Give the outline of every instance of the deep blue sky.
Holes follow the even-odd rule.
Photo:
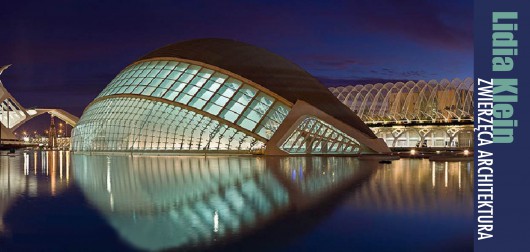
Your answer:
[[[148,52],[164,45],[188,39],[211,37],[231,38],[263,47],[296,63],[328,85],[360,83],[384,79],[394,80],[447,79],[471,77],[473,72],[472,0],[431,0],[289,1],[264,1],[260,2],[242,1],[159,1],[4,1],[0,7],[0,65],[14,64],[0,77],[4,84],[24,107],[61,107],[79,116],[87,104],[100,92],[121,69]]]

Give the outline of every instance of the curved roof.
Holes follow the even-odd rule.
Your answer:
[[[450,120],[456,119],[472,123],[474,113],[473,90],[474,83],[472,78],[468,78],[461,80],[457,78],[450,81],[446,79],[439,81],[432,80],[428,82],[421,80],[417,82],[413,81],[381,84],[383,83],[328,88],[342,103],[343,103],[353,111],[357,111],[358,116],[368,123],[380,123],[381,121],[393,123],[398,123],[406,121],[418,123],[443,122]]]
[[[165,46],[150,52],[138,60],[143,60],[160,57],[173,57],[197,61],[222,68],[259,84],[293,103],[299,99],[307,102],[337,119],[342,121],[356,128],[370,137],[377,138],[359,117],[344,105],[323,85],[315,78],[300,67],[284,58],[266,50],[252,45],[237,41],[226,39],[209,38],[185,41]]]

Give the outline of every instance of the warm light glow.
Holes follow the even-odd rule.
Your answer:
[[[34,164],[34,173],[36,176],[37,172],[37,152],[34,152],[34,162],[33,160]]]
[[[26,112],[30,115],[34,115],[38,113],[36,110],[32,109],[28,109]]]
[[[59,151],[59,166],[60,176],[59,176],[61,181],[62,181],[63,175],[63,151]]]
[[[411,155],[415,155],[416,154],[416,150],[414,149],[412,149],[410,153]]]
[[[29,154],[25,153],[23,154],[24,160],[24,175],[29,175]]]
[[[378,118],[384,117],[386,121],[398,124],[417,122],[421,124],[428,121],[441,121],[450,122],[454,119],[460,121],[467,120],[464,118],[473,118],[473,88],[474,84],[472,78],[466,78],[465,80],[455,79],[451,81],[447,80],[435,81],[433,80],[428,82],[421,80],[416,82],[412,81],[405,83],[372,83],[375,85],[360,85],[336,87],[328,88],[340,101],[348,106],[352,111],[356,111],[363,121],[369,124],[376,123],[381,120]],[[381,106],[382,101],[388,102],[385,106]],[[421,101],[418,105],[417,101]]]
[[[436,168],[436,163],[434,162],[432,162],[432,184],[433,188],[435,187],[436,183],[435,178],[436,178],[435,174]]]
[[[464,155],[467,155],[465,156],[469,155],[469,150],[464,150]]]
[[[444,179],[445,177],[444,181],[445,179],[445,187],[448,187],[448,162],[445,162],[444,175],[445,173]]]
[[[48,162],[49,166],[48,168],[51,169],[50,181],[51,189],[51,195],[54,196],[56,195],[57,191],[56,172],[57,165],[56,161],[57,159],[55,150],[50,153],[52,154],[47,156],[50,161]]]

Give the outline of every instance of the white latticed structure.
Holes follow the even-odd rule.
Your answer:
[[[0,138],[5,141],[2,143],[8,143],[17,140],[16,136],[14,135],[14,131],[28,121],[40,115],[47,113],[62,120],[71,126],[75,126],[79,118],[61,109],[34,108],[26,109],[11,95],[0,81]],[[8,65],[0,68],[0,74],[10,66]]]
[[[416,123],[428,123],[460,121],[473,121],[473,80],[467,77],[464,81],[457,79],[450,81],[445,79],[439,82],[433,80],[429,81],[386,83],[371,84],[340,87],[333,87],[329,89],[338,99],[356,113],[365,123],[369,124],[385,123],[383,124]]]
[[[357,114],[363,121],[369,125],[377,136],[383,138],[390,147],[412,147],[418,145],[432,147],[464,147],[473,146],[472,132],[474,111],[473,94],[474,83],[470,77],[464,80],[456,79],[450,81],[445,79],[439,82],[434,80],[429,81],[386,83],[359,85],[329,88],[331,92],[344,104]]]

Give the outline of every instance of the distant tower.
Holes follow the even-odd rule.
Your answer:
[[[57,133],[54,121],[54,117],[52,114],[50,125],[48,137],[48,147],[51,149],[53,149],[57,147]]]

